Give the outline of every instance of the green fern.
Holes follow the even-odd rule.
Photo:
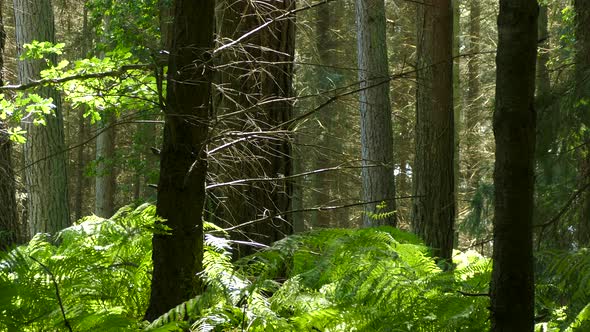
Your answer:
[[[143,329],[149,331],[464,331],[481,331],[487,328],[487,298],[463,296],[458,291],[478,293],[486,292],[491,266],[488,260],[474,253],[460,253],[456,255],[457,270],[443,273],[435,264],[428,249],[415,235],[385,226],[358,230],[342,229],[321,230],[287,237],[267,249],[236,261],[231,260],[231,240],[224,234],[220,237],[206,234],[204,268],[201,277],[207,286],[203,294],[177,306],[151,323],[141,321],[149,294],[149,276],[151,269],[151,233],[167,231],[154,216],[156,208],[147,205],[134,209],[127,206],[110,219],[90,217],[52,237],[40,233],[26,246],[20,247],[4,255],[0,264],[0,329],[29,331],[56,330],[65,329],[65,320],[77,331],[119,331]],[[220,228],[206,223],[206,230],[220,235]],[[56,298],[55,285],[59,287],[63,300],[61,306]]]
[[[86,218],[79,223],[52,236],[38,233],[27,246],[22,246],[1,255],[0,260],[0,330],[37,331],[66,329],[66,322],[76,331],[117,331],[136,329],[147,305],[150,281],[151,261],[151,234],[156,224],[155,207],[148,205],[143,205],[135,209],[126,206],[110,219],[104,219],[94,216]],[[56,287],[60,292],[62,303],[57,300]]]

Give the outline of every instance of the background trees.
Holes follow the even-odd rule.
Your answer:
[[[209,14],[189,29],[203,31],[197,24],[216,24],[216,29],[199,36],[173,29],[174,1],[68,0],[45,5],[45,11],[56,13],[56,39],[65,46],[37,45],[33,53],[61,52],[46,65],[43,78],[60,80],[61,84],[31,82],[30,89],[16,84],[15,23],[9,14],[5,18],[7,32],[4,97],[0,102],[0,118],[13,141],[23,140],[16,124],[48,109],[44,100],[23,101],[23,95],[51,87],[61,91],[65,143],[62,149],[69,174],[70,218],[77,220],[107,202],[109,207],[87,221],[52,236],[37,235],[27,248],[0,264],[0,285],[13,285],[14,275],[6,269],[22,264],[22,278],[37,274],[49,276],[30,289],[42,289],[47,298],[31,299],[59,314],[50,275],[30,255],[55,272],[57,288],[67,289],[67,310],[78,294],[69,282],[96,268],[109,284],[94,294],[109,296],[109,315],[136,322],[147,308],[151,248],[154,252],[154,291],[148,317],[152,318],[189,298],[174,311],[193,323],[213,324],[209,314],[228,318],[215,320],[218,329],[278,324],[283,330],[342,327],[377,330],[380,322],[426,327],[434,312],[439,325],[486,330],[490,260],[474,253],[491,256],[494,217],[499,225],[510,222],[508,238],[502,225],[496,228],[496,279],[519,264],[527,274],[534,258],[538,298],[535,315],[549,326],[569,327],[589,301],[584,284],[571,266],[583,267],[587,229],[587,96],[584,63],[586,30],[584,2],[544,0],[539,27],[535,106],[539,116],[533,162],[529,118],[512,119],[526,106],[510,103],[512,93],[530,83],[534,57],[505,60],[503,40],[496,67],[498,1],[428,1],[424,3],[369,1],[285,1],[218,1],[205,7]],[[23,144],[12,144],[13,180],[17,199],[6,203],[23,218],[25,171],[30,169],[23,159]],[[164,236],[161,222],[139,223],[137,204],[153,202],[172,229]],[[416,230],[433,250],[429,253],[407,233],[386,227],[357,230],[323,230],[332,227],[350,228],[396,222],[399,230]],[[89,327],[80,318],[96,307],[97,295],[83,309],[46,320],[59,323],[71,316],[75,327]],[[523,223],[513,231],[512,200],[507,197],[522,189]],[[0,311],[0,325],[17,311],[33,313],[40,305],[26,310],[10,297]],[[105,159],[101,145],[105,120],[117,138],[116,147]],[[458,270],[441,273],[431,254],[449,261],[454,248],[463,252],[452,258]],[[503,68],[516,64],[529,80],[515,87]],[[94,239],[76,249],[69,245],[72,233]],[[71,266],[86,266],[76,277],[61,270],[66,256]],[[529,26],[515,46],[530,47],[534,40]],[[373,304],[389,313],[363,311],[354,301]],[[136,297],[111,289],[116,284],[137,288]],[[102,190],[101,181],[116,174],[114,190]],[[492,291],[502,319],[502,286]],[[412,282],[393,290],[400,279],[390,271],[398,271]],[[134,308],[113,313],[112,305],[131,302]],[[531,286],[498,281],[494,284],[526,290]],[[530,326],[530,296],[523,296],[527,322]],[[157,229],[153,247],[145,241],[149,229]],[[495,141],[492,134],[494,102],[498,106]],[[178,38],[186,52],[175,53],[171,41]],[[7,231],[15,230],[15,216],[3,221]],[[503,246],[513,236],[524,236],[526,241]],[[297,306],[302,303],[313,305],[315,316]],[[400,271],[400,264],[410,265],[413,278]],[[124,243],[139,240],[141,254]],[[495,92],[497,68],[499,80],[510,80]],[[195,297],[203,282],[208,283],[203,297]],[[501,154],[493,181],[494,154]],[[328,318],[335,310],[349,321]],[[418,305],[416,294],[433,295]],[[404,294],[404,305],[394,306],[397,295]],[[508,166],[516,154],[523,165]],[[529,86],[524,94],[528,106],[532,94]],[[467,278],[474,283],[457,283],[453,278]],[[127,248],[119,257],[111,248]],[[529,248],[531,236],[535,241],[534,256]],[[522,172],[518,182],[505,180]],[[94,228],[105,226],[110,236]],[[200,230],[200,221],[213,222]],[[14,11],[5,3],[3,14]],[[513,138],[516,129],[527,133]],[[116,173],[103,168],[114,164]],[[528,198],[535,187],[534,203]],[[105,266],[114,273],[106,278]],[[130,301],[119,301],[123,293]]]

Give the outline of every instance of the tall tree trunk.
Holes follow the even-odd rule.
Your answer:
[[[580,0],[574,0],[575,18],[576,47],[575,64],[575,86],[576,101],[586,100],[590,100],[590,1]],[[586,191],[583,196],[580,218],[577,235],[578,241],[582,247],[590,245],[590,191]],[[585,144],[581,150],[580,171],[580,181],[589,181],[590,177],[590,134],[586,133],[583,137]],[[590,127],[590,108],[587,103],[580,102],[576,113],[580,114],[580,120],[586,127]]]
[[[50,87],[43,87],[34,91],[45,98],[52,98],[55,107],[53,114],[45,116],[45,126],[34,126],[30,120],[23,124],[27,132],[27,141],[24,147],[25,163],[25,184],[28,195],[28,210],[30,233],[47,232],[52,233],[60,230],[70,225],[70,214],[69,214],[63,119],[60,96],[56,90]],[[23,53],[23,45],[35,40],[55,43],[54,20],[51,0],[14,0],[14,6],[16,25],[16,42],[19,55]],[[18,61],[18,74],[21,84],[25,84],[40,78],[40,72],[45,66],[44,60],[34,60],[28,59]],[[50,55],[49,60],[55,63],[57,58]]]
[[[6,125],[0,120],[0,250],[5,249],[24,240],[21,228],[18,219],[16,201],[15,178],[12,163],[12,144],[6,130]],[[3,72],[4,62],[3,58],[6,33],[5,33],[3,21],[3,0],[0,0],[0,86],[4,85],[3,78]]]
[[[451,0],[428,0],[424,5],[418,5],[418,31],[417,54],[418,59],[416,113],[416,154],[413,172],[414,188],[414,197],[412,215],[413,229],[433,250],[434,256],[451,263],[454,234],[455,205],[454,178],[454,152],[455,148],[454,133],[453,82],[453,10]]]
[[[87,181],[84,175],[84,171],[86,163],[86,158],[84,145],[78,146],[76,157],[76,175],[75,173],[77,187],[76,187],[74,201],[74,212],[75,220],[80,220],[84,215],[84,210],[83,206],[84,202],[84,191],[85,185]],[[78,118],[78,126],[79,138],[82,143],[87,139],[88,134],[87,133],[88,128],[87,120],[83,117],[81,113]]]
[[[396,226],[397,219],[395,214],[391,214],[384,218],[375,218],[375,213],[391,212],[396,210],[392,123],[389,90],[389,69],[387,53],[386,24],[384,0],[356,0],[356,10],[359,78],[361,90],[360,95],[360,112],[362,171],[362,182],[363,200],[366,204],[362,222],[366,227],[381,224]],[[385,208],[379,209],[380,202],[385,203]]]
[[[112,110],[106,110],[103,114],[98,127],[99,133],[96,139],[96,157],[95,194],[95,214],[100,217],[107,218],[111,217],[115,211],[116,174],[115,163],[116,129],[113,125],[117,119]],[[105,15],[103,19],[103,26],[105,31],[108,32],[110,28],[110,15]],[[101,52],[100,57],[104,59],[104,52]]]
[[[335,55],[337,51],[337,35],[332,32],[338,28],[335,24],[339,18],[336,13],[334,3],[321,5],[316,10],[316,45],[318,52],[320,65],[315,68],[318,90],[324,95],[318,99],[320,104],[324,102],[331,97],[328,91],[335,88],[333,84],[337,72]],[[338,106],[332,103],[323,108],[317,115],[317,120],[319,124],[319,132],[315,142],[319,148],[318,153],[314,161],[314,169],[321,169],[333,167],[336,161],[332,151],[341,152],[341,147],[337,145],[339,140],[336,136],[337,114]],[[322,206],[328,205],[330,201],[336,198],[337,190],[336,183],[331,179],[336,179],[336,173],[318,173],[314,177],[312,201],[315,205]],[[322,228],[336,226],[331,213],[319,211],[314,214],[313,226]]]
[[[87,180],[84,174],[84,170],[86,166],[85,143],[77,148],[76,159],[76,166],[75,171],[76,185],[74,196],[74,216],[76,221],[81,219],[84,214],[83,203],[84,205],[84,188],[85,190]],[[91,37],[88,25],[88,9],[86,5],[87,0],[84,1],[81,46],[80,54],[83,58],[87,56],[90,48]],[[83,116],[85,109],[83,106],[79,111],[78,118],[78,134],[79,142],[84,143],[88,135],[88,121]]]
[[[176,305],[193,297],[202,291],[198,274],[203,269],[203,230],[202,217],[205,198],[205,184],[207,172],[206,141],[208,136],[211,89],[211,75],[208,63],[213,45],[215,0],[204,0],[197,2],[185,0],[176,0],[174,21],[169,62],[167,93],[167,107],[165,111],[164,141],[161,153],[160,179],[158,185],[157,214],[166,220],[165,224],[170,228],[170,234],[154,234],[153,239],[153,273],[150,303],[146,313],[146,319],[152,320]]]
[[[96,168],[95,201],[95,214],[100,217],[107,218],[111,217],[115,211],[115,205],[114,201],[116,186],[116,175],[114,166],[115,162],[115,154],[116,134],[115,129],[112,125],[114,121],[114,116],[109,114],[103,114],[103,119],[99,128],[102,132],[97,136],[96,143]]]
[[[536,0],[501,0],[498,21],[499,40],[496,61],[497,66],[496,87],[496,106],[494,114],[494,130],[496,145],[496,160],[494,173],[495,195],[495,204],[493,266],[491,286],[491,313],[492,331],[534,331],[534,288],[532,242],[533,201],[534,185],[534,157],[536,130],[534,101],[536,52],[537,48],[537,24],[538,6]]]
[[[269,129],[285,129],[281,125],[292,118],[292,81],[295,40],[294,31],[294,17],[276,21],[252,35],[244,43],[238,43],[222,54],[223,64],[238,63],[222,71],[220,78],[225,89],[217,110],[224,125],[234,131],[259,132],[255,137],[232,149],[227,149],[224,158],[232,158],[233,167],[220,166],[217,180],[248,178],[280,178],[292,174],[290,141],[283,135],[265,134]],[[291,207],[292,181],[277,180],[277,181],[254,182],[231,188],[222,195],[226,197],[222,209],[216,216],[234,225],[265,217],[270,219],[241,228],[241,237],[258,243],[269,244],[293,233],[290,216],[281,214]],[[227,1],[223,3],[220,34],[225,43],[233,40],[294,8],[295,1],[266,1],[265,3]],[[240,255],[251,254],[253,247],[240,247]],[[227,114],[236,112],[241,114],[229,116]]]

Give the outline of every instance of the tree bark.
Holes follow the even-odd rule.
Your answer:
[[[34,92],[46,98],[52,98],[55,107],[53,114],[45,116],[46,126],[34,126],[30,120],[22,124],[27,131],[27,141],[24,147],[25,163],[25,185],[28,195],[28,211],[30,231],[31,235],[40,232],[54,233],[70,225],[64,137],[64,127],[60,96],[56,90],[50,87],[37,88]],[[16,39],[18,54],[22,54],[24,44],[29,43],[35,40],[55,43],[54,20],[51,0],[14,0],[14,6],[16,25]],[[46,66],[44,60],[34,60],[28,59],[18,61],[18,74],[21,84],[25,84],[40,78],[40,71]],[[49,56],[50,61],[56,63],[56,56]]]
[[[74,205],[74,212],[75,220],[80,220],[84,215],[84,190],[86,183],[86,178],[84,174],[84,170],[86,166],[86,157],[84,145],[78,146],[76,157],[76,172],[75,176],[77,185],[75,190]],[[84,142],[87,137],[87,120],[80,114],[78,118],[78,130],[80,142]]]
[[[115,165],[116,130],[113,123],[117,120],[113,110],[108,109],[103,112],[101,121],[98,126],[99,134],[96,139],[96,164],[95,187],[95,214],[100,217],[109,218],[115,213],[116,172]],[[103,28],[107,33],[110,29],[110,17],[108,14],[103,17]],[[100,51],[99,57],[104,58],[104,51]]]
[[[536,0],[501,0],[498,21],[499,40],[496,61],[497,66],[496,87],[496,104],[493,123],[496,146],[496,160],[494,173],[495,195],[495,204],[493,266],[491,286],[491,313],[492,331],[534,331],[534,287],[532,241],[533,201],[534,185],[534,162],[536,119],[534,104],[538,6]]]
[[[202,271],[203,247],[203,227],[202,218],[205,195],[205,182],[207,174],[206,141],[208,136],[211,89],[211,75],[208,63],[213,45],[215,0],[204,0],[197,2],[185,0],[176,0],[169,64],[167,92],[167,107],[165,111],[164,141],[161,153],[160,179],[158,184],[157,215],[165,219],[165,223],[170,229],[170,234],[153,234],[153,273],[150,303],[146,313],[146,319],[153,320],[171,308],[193,297],[201,292],[201,285],[198,273]]]
[[[316,47],[318,51],[319,65],[315,67],[317,87],[322,96],[318,98],[319,105],[332,96],[328,91],[335,88],[334,84],[335,76],[338,75],[336,58],[338,43],[337,45],[338,35],[333,32],[340,28],[336,25],[339,19],[335,10],[337,3],[320,5],[316,10]],[[314,162],[314,169],[323,169],[335,166],[337,161],[333,152],[342,152],[342,147],[337,137],[338,111],[338,105],[333,103],[323,108],[317,115],[317,119],[319,126],[316,138],[316,143],[319,149]],[[338,179],[336,173],[321,173],[314,176],[314,180],[312,188],[312,202],[317,206],[327,206],[331,200],[335,200],[339,194],[337,184]],[[314,213],[312,227],[326,228],[332,226],[337,226],[337,222],[332,218],[333,214],[320,211]]]
[[[15,177],[12,162],[12,143],[6,131],[7,126],[0,120],[0,250],[6,249],[13,245],[24,241],[23,235],[18,219],[16,200]],[[3,78],[3,72],[4,62],[3,58],[6,33],[5,33],[3,21],[3,1],[0,0],[0,86],[4,85]]]
[[[293,96],[292,87],[293,64],[295,45],[295,17],[289,17],[272,23],[224,52],[221,57],[224,64],[238,63],[222,71],[220,77],[224,90],[217,111],[224,125],[235,131],[259,132],[258,137],[226,151],[222,159],[232,158],[232,168],[217,163],[218,171],[215,181],[225,181],[229,179],[270,177],[278,178],[292,174],[292,157],[290,139],[284,135],[265,134],[270,128],[285,129],[281,125],[292,118],[293,106],[289,98]],[[240,228],[240,237],[246,240],[266,244],[270,244],[292,233],[291,216],[281,215],[291,207],[292,181],[255,182],[248,185],[230,188],[222,194],[225,198],[216,214],[220,219],[233,225],[240,224],[266,216],[272,217],[267,221]],[[220,34],[225,43],[233,40],[294,8],[295,1],[266,1],[266,3],[226,1],[223,5]],[[253,247],[240,245],[239,255],[246,255],[253,252]],[[228,117],[227,113],[242,113]]]
[[[114,116],[109,114],[103,114],[103,119],[98,129],[102,132],[97,136],[96,143],[96,157],[95,214],[100,217],[109,218],[115,213],[115,204],[114,200],[116,188],[115,157],[116,135],[115,128],[112,127]]]
[[[453,9],[451,0],[429,0],[423,5],[418,5],[418,34],[417,53],[418,61],[416,98],[416,154],[413,172],[414,196],[412,214],[413,230],[432,248],[434,256],[450,263],[453,249],[455,211],[454,158],[455,143],[454,135],[453,80]]]
[[[376,213],[392,212],[396,210],[392,123],[389,90],[389,69],[387,53],[385,6],[383,0],[356,0],[357,39],[359,79],[362,90],[359,97],[360,111],[362,170],[362,183],[363,201],[366,202],[362,223],[366,226],[373,226],[381,224],[396,226],[397,218],[395,213],[384,218],[374,218]],[[383,208],[379,208],[380,203],[371,203],[376,201],[385,203]]]

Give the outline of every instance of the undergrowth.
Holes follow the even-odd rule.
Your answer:
[[[91,216],[53,236],[38,233],[29,244],[0,255],[0,331],[209,331],[484,331],[489,329],[489,299],[487,295],[492,261],[474,252],[456,252],[454,258],[456,268],[451,272],[444,272],[434,262],[429,251],[415,235],[388,227],[320,230],[291,236],[256,254],[233,261],[231,242],[221,230],[210,224],[206,228],[203,280],[207,286],[203,294],[177,306],[153,322],[142,321],[149,295],[151,264],[151,234],[165,230],[154,216],[156,209],[148,204],[135,209],[125,207],[109,220]],[[538,323],[538,331],[582,331],[590,309],[583,304],[587,279],[579,280],[560,263],[564,258],[556,254],[538,262],[551,275],[538,283],[537,311],[545,323]],[[548,300],[559,288],[571,290],[559,300]],[[590,266],[590,261],[580,256],[578,267]],[[572,298],[580,304],[566,306]]]

